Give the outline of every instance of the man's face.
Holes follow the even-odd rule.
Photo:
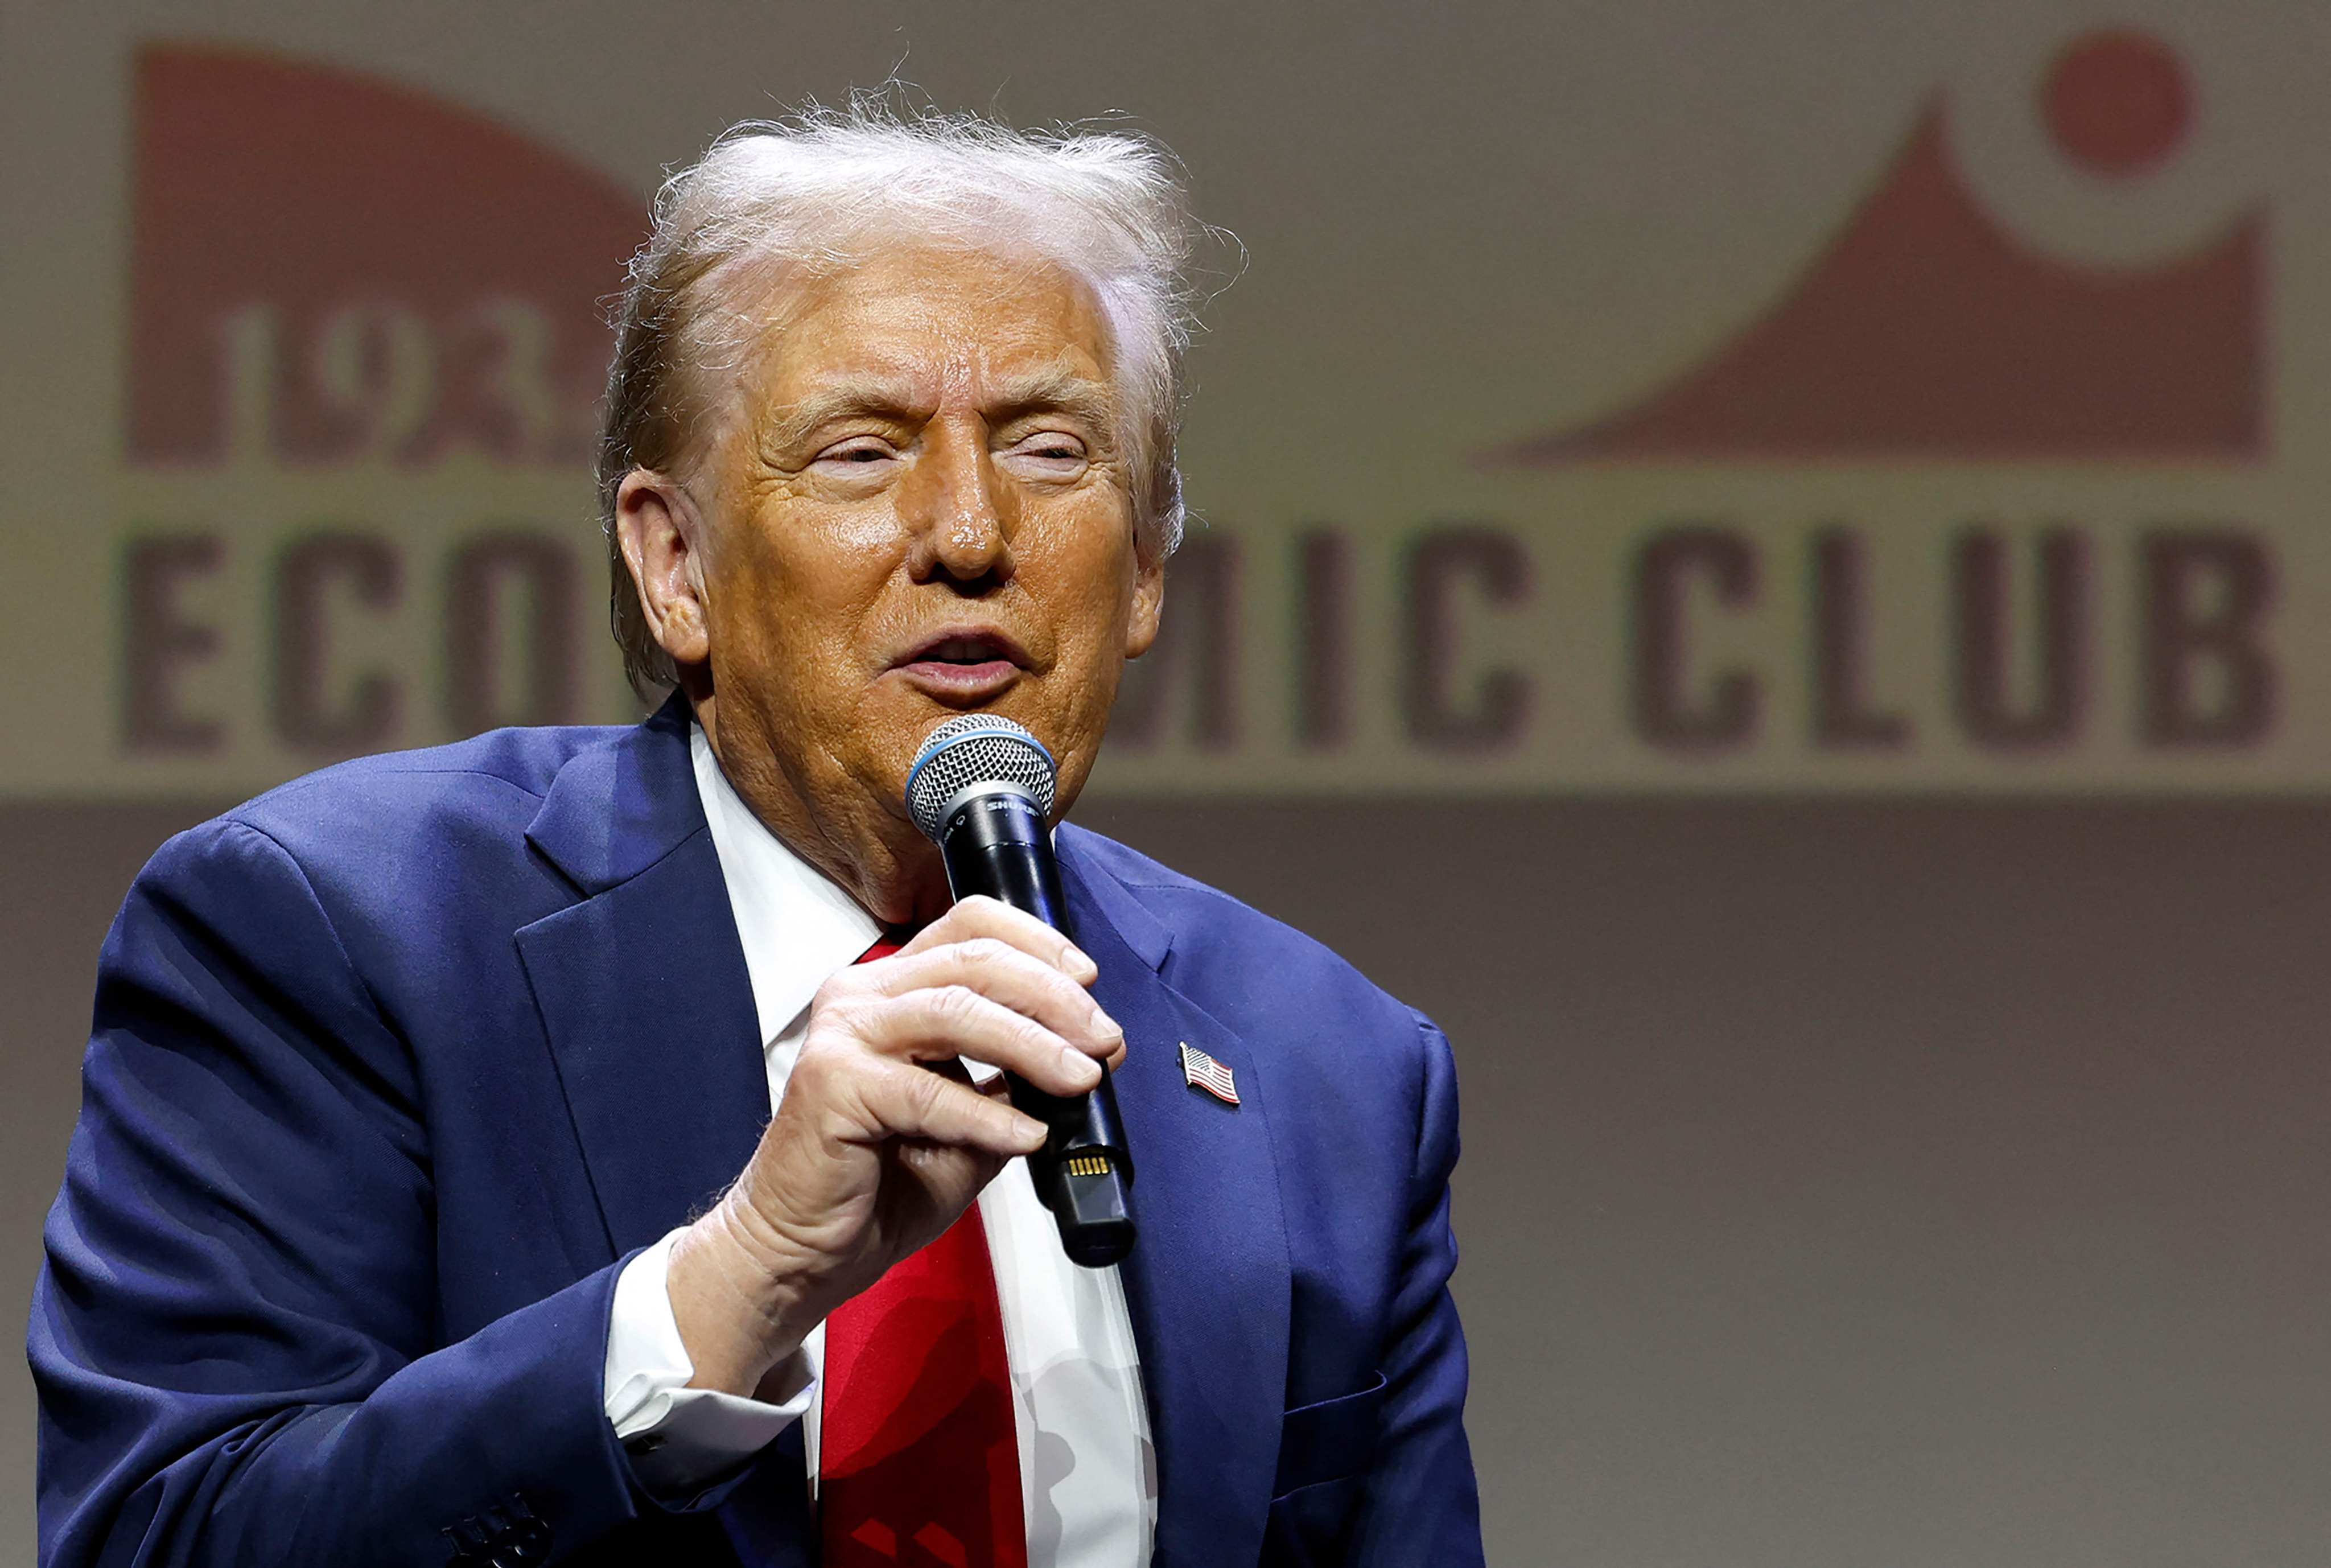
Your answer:
[[[1097,301],[1058,268],[952,250],[897,250],[793,296],[774,351],[761,356],[737,421],[702,477],[710,527],[700,564],[717,738],[723,764],[750,797],[766,757],[813,816],[887,814],[896,820],[911,758],[932,727],[956,712],[994,712],[1025,725],[1055,754],[1063,807],[1089,773],[1124,666],[1155,638],[1161,589],[1159,565],[1137,551],[1108,339]],[[847,834],[847,823],[826,820],[819,832]]]

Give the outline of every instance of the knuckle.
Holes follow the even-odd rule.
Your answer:
[[[833,1041],[813,1036],[805,1041],[788,1079],[788,1089],[810,1094],[820,1091],[832,1081],[837,1067],[838,1051]]]
[[[920,1117],[928,1118],[940,1108],[948,1087],[947,1081],[937,1074],[918,1069],[907,1089],[909,1102]]]
[[[954,907],[958,910],[967,911],[967,917],[975,930],[991,934],[1004,934],[1002,938],[1009,945],[1009,934],[1022,930],[1033,917],[992,896],[981,894],[966,898]]]
[[[979,1010],[980,997],[969,987],[956,983],[937,988],[932,993],[929,1006],[940,1021],[952,1026],[967,1022]]]
[[[847,994],[827,996],[823,993],[813,1002],[804,1041],[804,1055],[814,1045],[830,1049],[842,1041],[856,1039],[865,1032],[868,1013],[860,997]]]

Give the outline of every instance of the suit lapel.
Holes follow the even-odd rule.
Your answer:
[[[689,1219],[743,1168],[768,1117],[766,1079],[753,998],[718,861],[697,796],[689,758],[687,710],[677,697],[647,723],[576,757],[561,772],[529,832],[529,840],[586,895],[580,902],[522,928],[516,936],[614,1251],[620,1256]]]
[[[614,1256],[645,1244],[698,1212],[745,1166],[768,1116],[766,1072],[748,974],[689,762],[687,711],[677,698],[646,723],[574,758],[559,774],[528,836],[583,896],[578,903],[520,929],[517,938]],[[1140,1354],[1159,1469],[1158,1568],[1195,1568],[1257,1559],[1261,1550],[1284,1401],[1290,1286],[1284,1220],[1259,1064],[1237,1035],[1161,978],[1172,937],[1127,890],[1078,852],[1074,830],[1063,831],[1061,857],[1073,935],[1101,969],[1095,991],[1133,1045],[1116,1088],[1136,1158],[1138,1246],[1121,1271]],[[1175,1047],[1185,1040],[1233,1069],[1243,1104],[1233,1108],[1186,1086]],[[807,1548],[805,1516],[789,1506],[751,1534],[774,1558]]]
[[[1158,1568],[1193,1568],[1257,1560],[1261,1550],[1284,1402],[1291,1285],[1283,1213],[1259,1068],[1240,1038],[1166,982],[1158,972],[1172,938],[1121,887],[1076,852],[1073,834],[1061,834],[1064,883],[1075,938],[1101,969],[1095,994],[1127,1031],[1129,1056],[1114,1081],[1137,1170],[1133,1199],[1139,1240],[1121,1271],[1137,1342],[1159,1471]],[[1185,1083],[1176,1047],[1186,1041],[1233,1069],[1242,1104],[1231,1107]]]
[[[585,895],[580,902],[519,930],[517,939],[614,1256],[647,1244],[702,1210],[745,1166],[769,1117],[766,1069],[751,984],[720,866],[696,788],[689,749],[690,712],[677,693],[652,719],[562,768],[528,837]],[[769,1445],[718,1508],[718,1519],[742,1561],[777,1567],[814,1562],[817,1538],[804,1484],[803,1435],[795,1425]]]

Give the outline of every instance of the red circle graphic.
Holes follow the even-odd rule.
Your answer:
[[[2041,90],[2041,109],[2051,138],[2069,157],[2094,172],[2117,178],[2151,171],[2177,149],[2192,127],[2193,96],[2184,65],[2164,42],[2147,33],[2113,29],[2088,33],[2072,42],[2055,58]]]

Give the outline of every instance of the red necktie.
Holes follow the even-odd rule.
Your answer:
[[[903,1563],[935,1568],[1027,1568],[1013,1407],[997,1295],[983,1225],[975,1203],[942,1236],[894,1266],[873,1287],[837,1308],[826,1320],[822,1394],[819,1506],[823,1568],[870,1568]],[[899,946],[885,940],[860,960],[884,957]]]

